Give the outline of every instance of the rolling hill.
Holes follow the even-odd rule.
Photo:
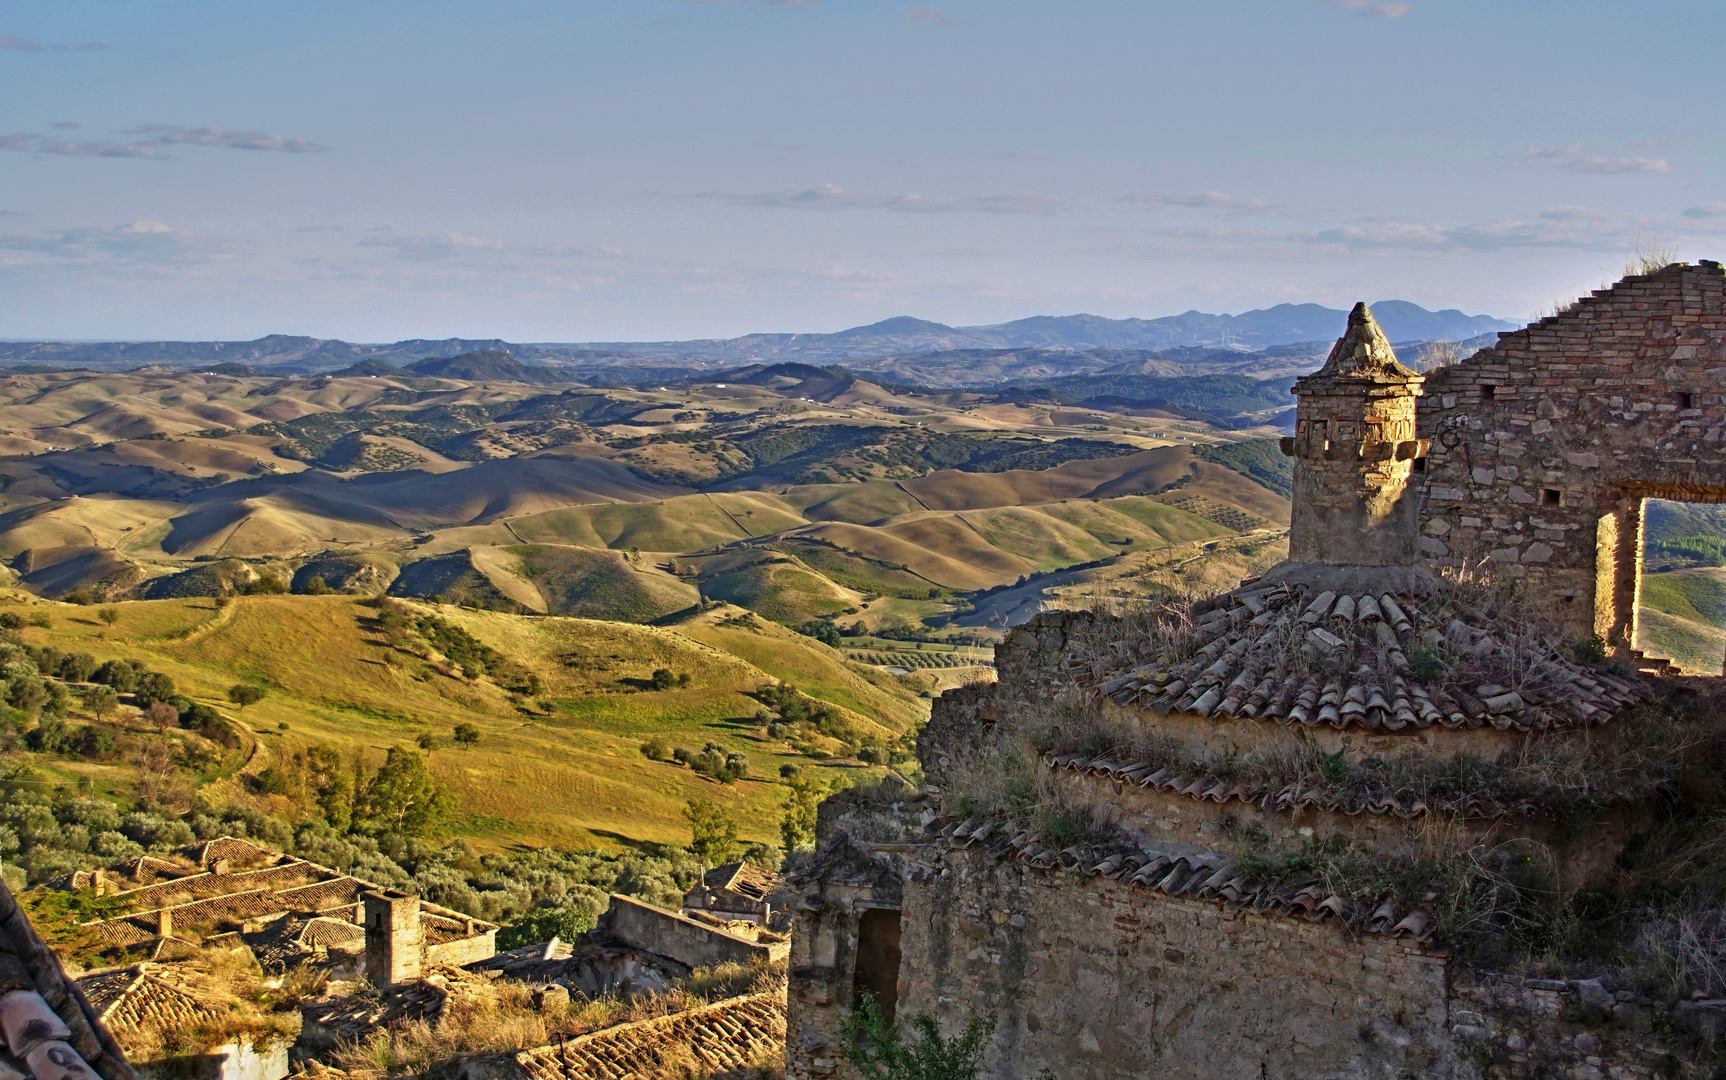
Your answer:
[[[750,694],[764,684],[785,680],[834,710],[861,739],[891,740],[926,717],[926,703],[892,677],[849,662],[837,650],[758,620],[743,626],[736,608],[717,608],[665,627],[424,607],[525,667],[542,682],[538,699],[522,701],[487,678],[466,677],[413,640],[395,646],[375,628],[376,608],[345,596],[253,596],[219,607],[204,599],[120,602],[112,626],[97,621],[87,609],[17,597],[0,609],[46,614],[53,626],[25,630],[28,643],[107,658],[134,658],[169,675],[183,692],[236,718],[246,734],[245,765],[205,775],[202,789],[216,804],[249,797],[251,782],[273,760],[320,742],[379,760],[386,749],[429,733],[445,740],[456,723],[474,723],[482,735],[471,749],[437,749],[428,756],[432,771],[459,795],[462,815],[455,833],[485,845],[550,844],[562,847],[687,839],[680,808],[688,797],[712,798],[740,815],[747,839],[775,840],[780,762],[842,771],[856,763],[826,765],[760,733],[753,717],[762,705]],[[637,745],[654,736],[697,751],[709,740],[747,755],[752,777],[722,785],[673,763],[648,760]],[[91,761],[72,756],[31,755],[47,775],[71,784],[87,779],[99,792],[128,798],[138,775],[128,760]],[[264,700],[237,713],[226,699],[227,687],[243,681],[267,688]],[[683,687],[653,691],[648,676],[661,666],[689,678]]]

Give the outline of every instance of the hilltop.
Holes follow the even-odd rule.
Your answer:
[[[702,371],[754,362],[795,361],[812,364],[844,363],[859,370],[896,370],[870,361],[977,350],[1085,353],[1101,350],[1166,350],[1206,346],[1250,352],[1308,342],[1318,354],[1336,335],[1346,312],[1313,304],[1281,304],[1236,315],[1214,315],[1194,311],[1155,319],[1112,319],[1093,315],[1037,316],[1000,324],[960,327],[904,316],[830,333],[758,333],[735,338],[653,342],[507,343],[497,339],[406,340],[385,344],[366,344],[291,335],[272,335],[249,342],[116,342],[112,343],[0,342],[0,364],[123,370],[153,363],[181,369],[206,369],[221,362],[235,362],[278,373],[346,372],[368,359],[406,368],[426,360],[503,352],[514,358],[578,371],[626,373],[650,363],[675,364]],[[1387,300],[1372,305],[1392,341],[1465,340],[1515,327],[1504,320],[1447,309],[1433,312],[1407,301]],[[1015,369],[1001,377],[1020,377],[1029,373]]]

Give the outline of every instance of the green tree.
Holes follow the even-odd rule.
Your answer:
[[[441,744],[437,737],[427,731],[419,735],[416,740],[416,745],[429,756],[433,752],[440,748]]]
[[[567,943],[595,928],[597,922],[594,913],[583,908],[564,906],[560,907],[542,907],[526,912],[498,932],[496,941],[499,949],[510,949],[549,941],[554,938]]]
[[[338,749],[328,744],[313,744],[306,751],[307,784],[325,819],[333,828],[345,832],[352,826],[354,786],[353,775],[345,767]],[[356,760],[359,770],[363,775],[363,763]]]
[[[322,576],[314,576],[305,581],[304,592],[308,595],[324,595],[331,592]]]
[[[118,695],[112,687],[106,685],[98,684],[84,690],[82,694],[83,705],[100,721],[118,705]]]
[[[260,687],[250,684],[237,684],[228,690],[228,698],[242,710],[262,699],[265,695],[265,691]]]
[[[658,691],[668,690],[677,685],[677,677],[668,669],[660,668],[653,671],[649,681],[652,689]]]
[[[906,1040],[898,1028],[889,1025],[873,995],[864,990],[857,1006],[842,1022],[841,1047],[847,1060],[865,1080],[975,1080],[980,1070],[984,1044],[994,1028],[994,1018],[972,1018],[961,1033],[950,1039],[943,1039],[934,1015],[923,1012],[911,1022],[912,1037]]]
[[[109,606],[99,609],[98,613],[98,617],[105,625],[112,626],[119,620],[120,614],[117,608]]]
[[[168,701],[176,696],[176,687],[171,677],[159,672],[140,672],[134,691],[135,696],[140,704],[147,706],[155,702]]]
[[[818,805],[827,793],[826,785],[819,780],[803,778],[794,774],[788,780],[789,792],[780,823],[783,844],[787,853],[814,842]]]
[[[426,836],[438,832],[456,809],[454,797],[430,772],[423,756],[400,745],[389,748],[384,763],[366,785],[359,815],[369,831],[398,833],[407,836]]]
[[[481,734],[478,728],[469,722],[455,725],[452,733],[454,741],[465,748],[471,748],[481,740]]]
[[[704,799],[692,799],[687,802],[683,815],[692,829],[692,839],[688,849],[705,865],[716,866],[728,860],[736,846],[740,827],[737,821],[716,804]]]

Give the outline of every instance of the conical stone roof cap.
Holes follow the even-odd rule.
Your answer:
[[[1334,345],[1324,366],[1314,374],[1318,377],[1343,378],[1362,378],[1377,381],[1407,381],[1422,380],[1422,376],[1400,364],[1387,338],[1364,302],[1358,302],[1349,313],[1345,332]]]

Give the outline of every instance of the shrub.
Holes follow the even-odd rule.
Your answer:
[[[305,583],[304,592],[308,595],[323,595],[328,594],[330,590],[322,576],[313,576]]]
[[[950,1039],[943,1039],[935,1016],[924,1012],[911,1021],[913,1040],[906,1040],[898,1028],[889,1026],[873,995],[865,990],[857,1007],[845,1019],[842,1026],[842,1053],[864,1080],[974,1080],[981,1068],[984,1044],[994,1028],[993,1018],[972,1018],[961,1033]]]
[[[228,698],[242,710],[262,699],[265,695],[264,689],[253,684],[237,684],[229,689],[227,693]]]
[[[668,669],[660,668],[654,670],[650,678],[649,682],[652,689],[658,691],[668,690],[677,685],[677,677]]]
[[[117,693],[131,693],[137,684],[138,672],[129,662],[122,660],[111,660],[103,663],[94,670],[91,676],[93,681],[112,687]]]
[[[461,723],[454,726],[452,733],[454,741],[465,748],[470,748],[478,743],[482,737],[478,728],[470,723]]]
[[[643,741],[639,748],[641,753],[650,760],[663,761],[669,756],[670,750],[668,743],[662,738],[655,736]]]
[[[556,938],[567,943],[595,928],[597,921],[595,913],[585,908],[569,906],[535,908],[498,931],[496,941],[499,949],[510,949],[547,941]]]
[[[118,744],[114,733],[109,729],[92,725],[85,725],[78,728],[72,739],[71,749],[80,756],[93,761],[108,761],[118,756]]]

